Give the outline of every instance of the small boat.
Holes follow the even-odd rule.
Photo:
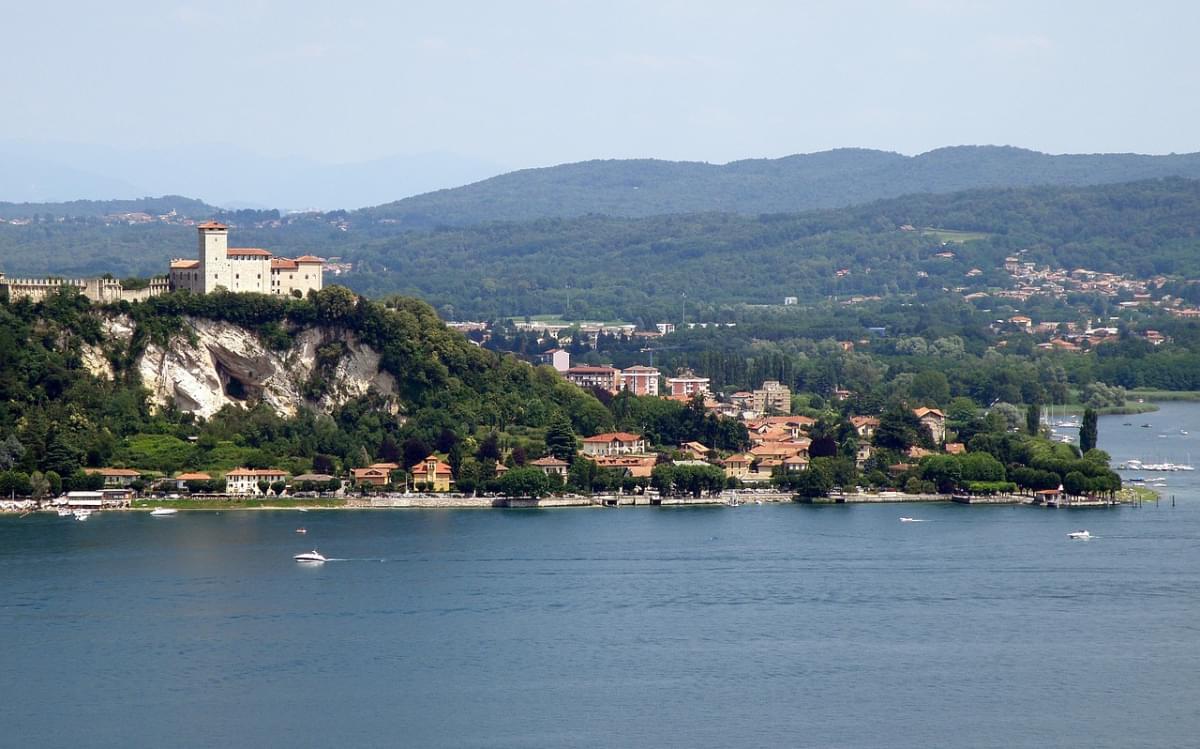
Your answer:
[[[79,521],[85,521],[92,515],[92,510],[83,509],[73,511],[74,518]]]
[[[899,521],[905,523],[922,522],[926,522],[922,519],[910,517],[901,517]]]
[[[1077,531],[1068,533],[1067,537],[1072,540],[1088,540],[1092,538],[1092,535],[1086,530]]]
[[[1152,424],[1148,423],[1142,423],[1144,424],[1140,424],[1141,428],[1152,428]]]
[[[298,534],[306,534],[307,530],[304,528],[299,528],[294,531]]]
[[[174,515],[178,513],[178,509],[168,508],[160,508],[153,509],[149,514],[153,517],[161,517]]]
[[[298,554],[293,557],[295,561],[305,563],[323,563],[327,561],[326,557],[325,557],[316,550],[315,549],[310,552],[306,552]]]
[[[62,507],[57,509],[57,513],[58,517],[72,517],[74,513],[70,508]]]
[[[296,509],[300,512],[308,512],[308,509],[306,508],[301,507]]]

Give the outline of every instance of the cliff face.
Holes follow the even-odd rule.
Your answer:
[[[150,344],[136,362],[144,386],[151,392],[151,401],[159,407],[173,404],[182,410],[208,418],[229,404],[250,405],[263,401],[282,415],[292,416],[305,407],[328,412],[372,390],[387,399],[395,411],[399,409],[394,377],[379,370],[379,354],[342,329],[314,327],[301,332],[287,351],[270,351],[254,333],[229,323],[187,317],[184,333],[174,336],[167,347]],[[319,365],[318,348],[340,342],[343,352],[333,361],[326,361],[318,376],[325,384],[316,400],[305,398],[306,385]],[[120,317],[106,321],[106,331],[113,339],[128,341],[133,327]],[[94,352],[85,352],[84,361],[97,376],[112,377],[112,371],[104,357]]]

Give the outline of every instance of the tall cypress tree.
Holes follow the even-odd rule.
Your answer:
[[[1085,408],[1079,433],[1080,447],[1081,452],[1085,453],[1096,447],[1098,436],[1098,423],[1097,412],[1091,408]]]
[[[1035,402],[1028,404],[1026,411],[1026,430],[1029,435],[1035,436],[1040,432],[1041,410],[1040,404]]]

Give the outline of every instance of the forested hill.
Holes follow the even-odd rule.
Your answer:
[[[152,215],[160,215],[174,211],[181,217],[205,218],[220,212],[220,210],[199,200],[175,195],[116,200],[81,200],[52,203],[22,203],[0,202],[0,219],[19,219],[41,216],[68,218],[95,218],[132,213],[144,213]]]
[[[632,217],[695,212],[786,213],[847,206],[914,193],[944,193],[977,188],[1046,185],[1094,185],[1172,176],[1200,178],[1200,153],[1157,156],[1130,154],[1052,155],[1010,147],[962,146],[938,149],[914,157],[866,149],[842,149],[775,159],[744,160],[722,165],[652,160],[591,161],[514,172],[462,187],[420,195],[358,212],[364,217],[394,221],[412,228],[599,214]]]
[[[910,196],[847,209],[750,217],[714,213],[630,218],[591,216],[397,234],[394,238],[362,244],[347,253],[358,269],[346,282],[372,296],[398,291],[424,297],[449,316],[473,317],[563,312],[569,299],[572,313],[585,317],[678,316],[684,293],[692,306],[744,303],[780,304],[786,295],[807,299],[838,295],[884,295],[939,288],[1006,286],[1012,281],[1002,269],[1004,256],[1026,249],[1025,260],[1067,268],[1083,267],[1144,277],[1160,273],[1200,277],[1200,180],[1167,179],[1117,185],[967,191],[943,196]],[[968,240],[946,257],[943,242]],[[929,226],[977,233],[967,234],[930,231]]]

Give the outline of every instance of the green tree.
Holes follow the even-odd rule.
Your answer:
[[[810,464],[809,468],[798,473],[792,484],[798,498],[810,499],[827,496],[834,487],[834,481],[831,473],[826,466],[819,464]]]
[[[537,468],[512,468],[497,481],[502,494],[509,497],[528,497],[537,498],[548,495],[552,490],[551,484],[544,472]]]
[[[1041,406],[1037,403],[1031,403],[1026,406],[1025,423],[1026,433],[1032,436],[1038,436],[1041,426]]]
[[[545,440],[547,452],[555,458],[568,462],[573,462],[576,452],[576,436],[569,420],[561,411],[556,411],[546,431]]]
[[[1098,440],[1098,418],[1097,411],[1092,408],[1086,408],[1084,412],[1079,431],[1079,447],[1081,452],[1086,454],[1095,448]]]

